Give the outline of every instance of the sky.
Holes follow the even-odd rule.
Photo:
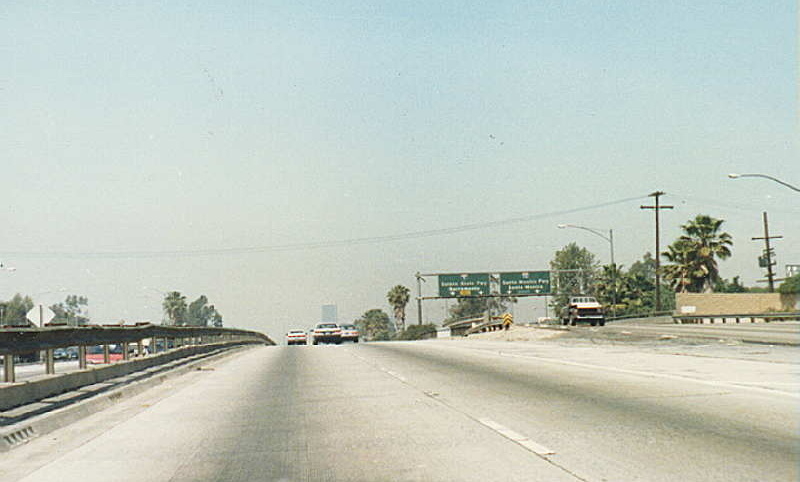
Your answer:
[[[762,212],[768,211],[780,275],[786,264],[800,264],[800,193],[763,178],[728,179],[729,172],[767,174],[800,187],[797,4],[792,1],[622,1],[372,2],[358,1],[227,2],[7,1],[0,5],[0,158],[3,200],[0,216],[0,261],[16,270],[0,270],[0,300],[21,292],[49,305],[73,293],[87,296],[93,323],[160,321],[162,293],[178,289],[191,300],[204,293],[223,315],[227,326],[260,330],[278,338],[289,328],[307,328],[319,321],[321,304],[337,304],[341,322],[351,321],[372,307],[390,311],[385,292],[398,283],[416,290],[415,273],[546,270],[555,250],[575,241],[608,263],[610,243],[583,230],[556,228],[560,223],[614,232],[616,262],[627,266],[655,248],[653,212],[639,209],[652,191],[665,191],[661,201],[676,208],[662,212],[662,247],[680,235],[680,226],[701,212],[721,219],[734,240],[733,257],[719,263],[723,277],[739,276],[748,286],[765,277],[756,260],[764,245],[750,238],[763,235]],[[519,320],[545,315],[543,299],[527,300],[514,307]],[[423,320],[441,322],[447,303],[428,300]],[[423,294],[434,295],[436,280],[426,281]],[[408,321],[417,322],[411,303]]]

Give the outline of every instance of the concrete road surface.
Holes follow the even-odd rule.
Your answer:
[[[173,381],[0,456],[0,481],[235,481],[292,480],[395,481],[796,481],[798,476],[798,388],[797,357],[758,355],[725,357],[715,345],[709,357],[694,347],[691,355],[654,353],[645,347],[593,347],[463,340],[436,340],[428,342],[258,348]]]
[[[800,323],[794,322],[772,322],[774,323],[704,324],[670,324],[656,325],[644,324],[640,325],[624,324],[619,325],[609,324],[602,328],[607,333],[620,334],[626,332],[633,335],[666,336],[673,336],[687,338],[694,338],[736,340],[750,343],[791,345],[796,346],[800,345]],[[588,327],[571,327],[575,329],[592,329]]]

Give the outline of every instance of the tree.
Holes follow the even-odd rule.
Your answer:
[[[167,319],[167,324],[178,326],[186,325],[187,311],[186,297],[177,291],[171,291],[165,297],[162,306]]]
[[[556,252],[553,259],[550,263],[551,269],[554,273],[555,287],[553,298],[551,303],[556,313],[560,313],[563,307],[567,305],[570,296],[579,295],[593,295],[595,290],[594,280],[598,266],[595,255],[573,242]]]
[[[8,301],[0,303],[0,325],[17,326],[29,326],[30,324],[26,317],[27,312],[33,308],[34,304],[30,296],[23,296],[18,293]]]
[[[189,326],[200,326],[204,327],[209,325],[212,315],[210,308],[207,304],[208,300],[205,295],[202,295],[189,304],[186,313],[186,324]]]
[[[485,315],[488,310],[491,315],[497,315],[506,311],[511,303],[515,303],[516,299],[512,297],[500,296],[491,298],[487,297],[468,297],[458,298],[456,304],[450,307],[449,312],[449,320],[456,320],[474,318],[480,317]]]
[[[88,306],[88,298],[83,296],[75,295],[68,295],[64,301],[50,306],[50,308],[55,314],[52,322],[59,323],[65,323],[71,326],[84,326],[89,324],[88,309],[84,308]]]
[[[217,311],[214,305],[210,305],[211,319],[211,323],[213,327],[219,328],[223,327],[223,318],[221,314]]]
[[[360,332],[363,333],[367,340],[389,340],[392,336],[392,327],[389,316],[382,309],[371,309],[364,313],[361,318],[357,319],[355,322]]]
[[[778,292],[782,294],[800,294],[800,274],[784,279],[786,280],[778,287]]]
[[[627,271],[623,265],[612,266],[608,265],[602,266],[596,277],[594,294],[602,304],[609,306],[614,298],[612,290],[616,287],[616,315],[621,316],[651,313],[655,308],[655,278],[655,260],[649,252],[632,264]],[[674,307],[674,294],[663,284],[661,306],[665,309],[670,309]]]
[[[410,298],[409,294],[410,292],[409,288],[402,285],[396,285],[387,292],[387,300],[393,309],[395,321],[398,331],[403,331],[405,328],[405,310]],[[421,324],[422,320],[418,320],[418,324]]]
[[[719,279],[719,273],[717,259],[724,260],[731,256],[732,237],[728,233],[719,231],[724,220],[701,214],[680,227],[685,231],[680,237],[661,254],[672,264],[663,267],[663,275],[676,292],[712,292],[714,285]]]
[[[741,293],[748,292],[748,288],[743,285],[740,280],[740,276],[734,276],[731,281],[724,279],[720,278],[714,285],[714,292],[725,293]]]

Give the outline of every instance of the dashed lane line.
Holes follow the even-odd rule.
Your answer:
[[[519,445],[536,454],[542,456],[553,455],[557,452],[548,448],[533,441],[529,438],[511,430],[500,424],[490,419],[478,419],[479,422]]]

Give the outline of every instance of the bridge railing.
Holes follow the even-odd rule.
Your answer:
[[[253,331],[228,328],[169,326],[146,324],[132,326],[100,326],[96,325],[80,326],[53,326],[41,328],[31,327],[8,327],[0,329],[0,354],[3,358],[4,375],[3,380],[6,384],[15,382],[15,356],[43,352],[47,375],[55,375],[54,350],[58,348],[78,347],[78,362],[81,369],[86,369],[86,348],[92,346],[103,346],[103,363],[110,363],[109,345],[122,345],[122,358],[127,361],[131,355],[145,356],[145,340],[149,341],[150,353],[165,351],[170,347],[194,346],[220,343],[233,344],[259,344],[275,345],[274,341],[264,334]],[[135,344],[135,350],[131,350],[131,344]]]
[[[758,320],[763,322],[778,321],[795,321],[800,320],[800,312],[770,312],[772,313],[748,314],[673,314],[673,321],[678,324],[706,324],[704,323],[714,324],[717,320],[721,323],[725,324],[729,321],[732,323],[740,323],[744,320],[754,323]]]

